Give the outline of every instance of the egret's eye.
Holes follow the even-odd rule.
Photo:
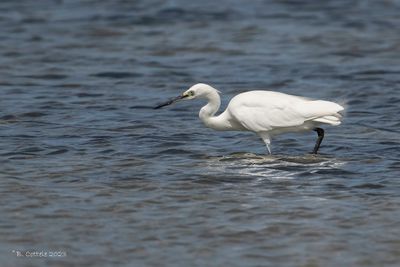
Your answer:
[[[195,94],[195,92],[193,91],[189,91],[189,96],[194,96]]]

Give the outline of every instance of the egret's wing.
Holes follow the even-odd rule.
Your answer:
[[[252,91],[246,93],[240,94],[233,98],[229,104],[228,109],[232,117],[246,129],[257,132],[268,131],[274,128],[285,127],[293,127],[301,125],[306,121],[332,114],[341,110],[342,107],[334,103],[326,101],[316,101],[304,98],[276,92],[264,91]]]
[[[296,126],[300,125],[304,123],[305,119],[289,106],[284,107],[277,105],[270,105],[267,107],[255,107],[243,106],[239,109],[232,112],[232,116],[242,125],[247,129],[253,131],[257,132],[264,131],[268,131],[274,128],[281,127],[287,127]]]
[[[229,111],[232,117],[238,121],[244,128],[255,132],[268,131],[277,127],[287,127],[300,125],[304,123],[305,119],[296,109],[296,101],[293,97],[286,98],[284,94],[272,94],[276,92],[253,91],[238,95],[232,99],[228,106]]]

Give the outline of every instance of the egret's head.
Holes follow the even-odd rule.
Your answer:
[[[205,97],[212,92],[218,92],[217,90],[207,84],[199,83],[192,86],[187,90],[180,95],[170,100],[155,107],[155,109],[157,109],[174,103],[178,101],[183,99],[188,100],[198,98],[203,98]]]
[[[200,83],[199,83],[192,86],[186,91],[181,95],[185,97],[185,99],[192,99],[204,97],[209,93],[212,91],[216,91],[215,89],[210,86],[206,84]]]

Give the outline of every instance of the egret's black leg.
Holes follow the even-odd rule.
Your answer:
[[[313,152],[313,154],[317,154],[318,152],[318,150],[322,141],[324,137],[324,130],[321,128],[318,127],[313,130],[316,131],[318,135],[318,136]]]

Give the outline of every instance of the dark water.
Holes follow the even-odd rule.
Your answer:
[[[0,257],[2,266],[400,266],[400,126],[399,117],[400,95],[400,1],[143,1],[0,1],[0,191]],[[223,92],[223,106],[237,93],[252,89],[266,89],[347,103],[345,122],[339,127],[327,128],[320,156],[309,156],[316,137],[315,133],[281,136],[272,141],[273,156],[268,156],[261,140],[251,133],[217,132],[204,128],[196,115],[203,102],[185,102],[158,111],[147,108],[182,92],[196,82],[209,83]],[[34,256],[42,250],[48,257]],[[61,253],[50,258],[49,252]]]

